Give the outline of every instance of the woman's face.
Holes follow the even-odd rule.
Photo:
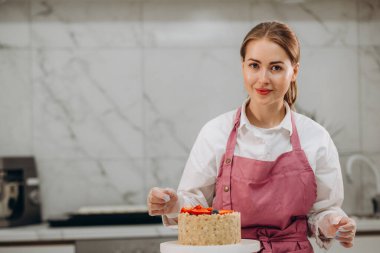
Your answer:
[[[265,39],[261,39],[259,40],[247,42],[245,60],[242,63],[242,68],[245,88],[253,102],[262,105],[271,105],[281,103],[283,103],[284,96],[288,90],[291,82],[296,80],[299,65],[298,63],[293,66],[287,54],[280,46],[275,43]]]

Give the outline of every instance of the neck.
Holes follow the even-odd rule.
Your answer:
[[[246,114],[248,119],[251,124],[261,128],[272,128],[280,124],[284,117],[286,113],[286,109],[283,102],[277,103],[270,105],[263,105],[255,104],[251,99],[246,107]]]

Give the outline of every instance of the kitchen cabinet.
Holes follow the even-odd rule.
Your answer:
[[[125,252],[132,253],[154,253],[159,252],[161,242],[177,240],[177,231],[169,228],[165,228],[162,224],[131,225],[109,226],[65,227],[51,228],[46,224],[36,224],[34,225],[0,229],[0,253],[82,253],[93,253],[100,252],[105,253],[110,252],[121,253]]]
[[[26,246],[0,246],[0,253],[54,253],[75,253],[75,245],[30,245]]]
[[[76,242],[76,253],[89,253],[87,252],[96,253],[160,253],[160,243],[167,241],[177,240],[177,236],[172,238],[148,238],[128,239],[106,240],[81,240]]]
[[[104,240],[81,240],[76,242],[76,253],[89,253],[87,252],[96,253],[160,253],[159,246],[161,242],[176,240],[178,239],[175,237],[167,238],[152,238],[130,239]],[[355,252],[378,253],[380,246],[380,233],[379,235],[363,236],[357,236],[355,240],[355,244],[353,248],[347,249],[341,246],[339,243],[335,242],[332,247],[328,252],[339,253],[346,253]],[[319,248],[312,238],[311,242],[314,249],[314,253],[324,253],[328,251]]]
[[[176,237],[167,237],[153,238],[114,239],[82,240],[78,240],[71,244],[49,245],[36,245],[14,246],[0,246],[0,253],[77,253],[89,253],[87,252],[96,253],[160,253],[159,246],[161,242],[176,240]],[[332,248],[328,251],[319,248],[314,241],[314,239],[310,239],[315,253],[324,253],[328,252],[339,253],[361,252],[372,253],[378,253],[380,246],[380,234],[374,235],[357,236],[355,239],[355,244],[353,248],[347,249],[343,247],[335,241]]]

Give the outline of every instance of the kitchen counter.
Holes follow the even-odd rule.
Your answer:
[[[164,227],[162,224],[140,225],[101,226],[74,227],[51,228],[46,224],[40,224],[38,225],[34,225],[10,228],[4,228],[0,229],[0,243],[19,242],[35,242],[68,241],[81,240],[104,239],[112,239],[145,238],[168,237],[177,237],[177,230]]]
[[[10,228],[4,228],[0,229],[0,243],[21,242],[46,242],[69,241],[81,240],[104,239],[154,238],[171,237],[177,237],[177,230],[165,227],[161,224],[141,225],[100,226],[78,227],[72,227],[52,228],[47,225],[49,224],[40,224],[38,225],[34,225]],[[376,234],[380,234],[380,219],[363,219],[355,218],[357,225],[357,235]]]
[[[357,234],[380,234],[380,219],[378,218],[365,218],[351,217],[356,221],[357,227]]]

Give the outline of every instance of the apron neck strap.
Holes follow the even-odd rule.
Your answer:
[[[290,139],[293,151],[294,150],[301,150],[301,147],[298,133],[297,128],[295,122],[294,115],[293,111],[290,110],[291,119],[292,127],[292,136],[291,134]]]
[[[241,107],[240,106],[237,110],[234,121],[234,125],[232,130],[229,136],[226,149],[225,158],[228,159],[226,158],[232,159],[232,157],[233,157],[237,139],[237,129],[239,128],[240,124],[241,111]]]

